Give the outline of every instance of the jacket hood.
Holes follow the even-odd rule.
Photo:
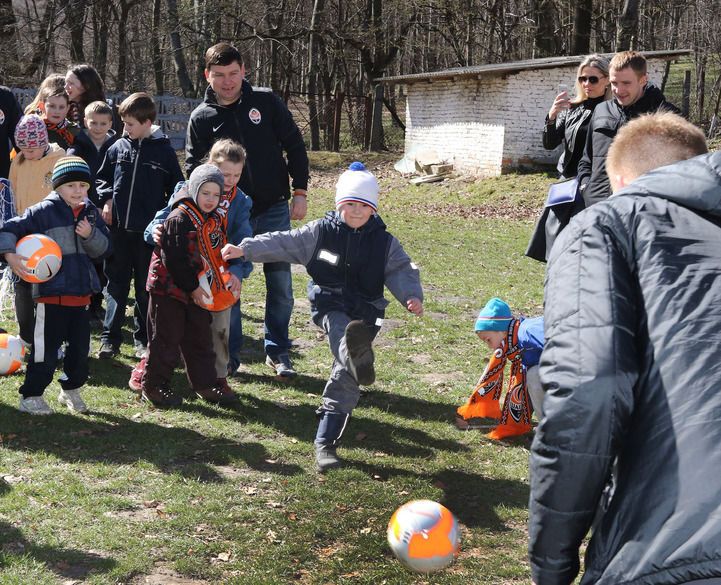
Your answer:
[[[625,195],[645,195],[659,197],[701,212],[705,212],[717,217],[721,217],[721,151],[698,156],[694,158],[658,168],[638,178],[629,185],[616,193],[613,197]]]
[[[646,86],[642,95],[636,102],[628,106],[622,106],[614,97],[613,100],[617,107],[626,112],[632,112],[637,111],[646,112],[655,111],[660,105],[666,101],[664,96],[660,89],[651,83],[649,82]]]
[[[153,141],[158,140],[169,140],[168,136],[164,133],[159,125],[151,125],[151,133],[149,137],[145,140]],[[124,131],[122,137],[125,138],[135,144],[136,144],[140,141],[137,139],[131,139]]]

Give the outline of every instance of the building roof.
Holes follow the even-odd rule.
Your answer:
[[[474,77],[504,73],[512,73],[530,69],[546,69],[579,65],[587,55],[554,57],[502,63],[490,64],[468,67],[461,67],[431,72],[376,78],[378,82],[410,84],[425,81],[430,82],[445,79],[456,79]],[[691,50],[687,49],[677,50],[647,51],[641,53],[647,58],[670,60],[692,54]],[[604,55],[610,59],[614,53]]]

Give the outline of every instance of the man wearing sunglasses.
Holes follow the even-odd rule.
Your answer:
[[[606,170],[606,154],[618,130],[629,121],[643,114],[651,113],[663,110],[680,113],[678,109],[666,100],[661,91],[653,85],[648,83],[646,59],[639,53],[631,51],[616,53],[610,63],[609,76],[613,98],[598,105],[594,111],[588,131],[584,153],[578,165],[578,174],[579,188],[587,207],[610,197],[611,189]]]

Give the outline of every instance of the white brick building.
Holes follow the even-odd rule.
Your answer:
[[[456,171],[467,175],[495,176],[507,169],[536,164],[555,164],[561,151],[548,151],[543,148],[541,138],[545,117],[558,91],[559,82],[573,88],[577,68],[584,56],[540,59],[453,69],[434,72],[383,78],[378,81],[405,85],[407,94],[405,148],[405,157],[412,160],[414,151],[431,150],[453,165]],[[646,52],[649,80],[660,87],[666,61],[687,55],[689,50]]]

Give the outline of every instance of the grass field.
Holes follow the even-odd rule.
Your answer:
[[[420,268],[426,294],[424,318],[415,318],[394,301],[376,345],[378,381],[364,392],[339,451],[348,465],[321,478],[315,473],[312,446],[316,425],[314,415],[330,366],[328,345],[309,320],[305,272],[294,269],[296,307],[291,325],[295,346],[292,355],[300,375],[292,385],[276,382],[263,362],[262,333],[264,294],[262,270],[256,270],[243,288],[245,344],[243,373],[230,382],[243,398],[238,409],[230,412],[195,400],[176,410],[155,410],[137,401],[126,385],[134,360],[128,343],[118,361],[91,360],[91,380],[84,393],[92,413],[72,416],[55,402],[59,387],[54,382],[45,395],[57,413],[48,417],[31,417],[16,411],[20,376],[0,379],[0,584],[132,583],[177,584],[512,584],[530,582],[526,551],[529,438],[500,443],[489,441],[478,431],[459,432],[453,424],[455,408],[466,400],[485,363],[486,354],[471,330],[478,308],[491,296],[503,296],[519,313],[538,314],[541,310],[543,266],[522,256],[537,212],[551,178],[545,174],[509,175],[474,183],[458,180],[417,187],[407,186],[381,158],[370,160],[384,187],[380,214]],[[418,497],[438,500],[453,510],[462,526],[462,549],[456,564],[430,577],[411,574],[394,559],[386,544],[385,529],[392,511],[404,502]],[[343,155],[316,156],[308,217],[313,219],[332,207],[332,187],[338,166],[348,162]],[[177,372],[173,387],[187,394],[187,380]]]

